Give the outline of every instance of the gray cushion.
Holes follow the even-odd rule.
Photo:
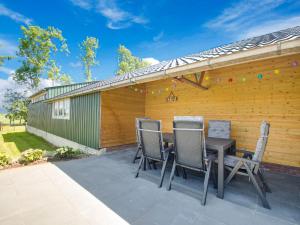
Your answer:
[[[174,129],[175,141],[176,155],[176,159],[178,163],[183,165],[197,168],[202,169],[203,165],[203,157],[205,149],[204,142],[203,119],[203,117],[191,118],[183,117],[179,118],[177,117],[173,124]]]
[[[269,132],[270,126],[270,124],[265,121],[264,120],[261,124],[260,129],[260,135],[261,135],[258,140],[256,146],[255,152],[253,156],[253,160],[255,160],[261,162],[265,151],[268,139]]]
[[[157,159],[162,159],[162,155],[161,151],[163,150],[162,145],[162,144],[161,121],[153,120],[140,120],[139,123],[139,129],[143,129],[144,130],[140,130],[140,135],[142,146],[143,151],[146,156],[149,157]]]
[[[231,123],[230,121],[220,120],[210,120],[208,123],[208,137],[219,138],[229,139],[231,136]]]

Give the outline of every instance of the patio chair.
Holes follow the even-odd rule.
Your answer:
[[[221,120],[209,120],[208,125],[208,137],[219,138],[230,139],[231,137],[231,121]]]
[[[237,150],[237,152],[243,153],[243,157],[229,156],[225,156],[224,161],[225,168],[231,170],[230,174],[228,176],[225,181],[225,184],[228,184],[236,174],[248,176],[255,188],[261,200],[264,207],[270,209],[270,206],[266,198],[266,192],[271,192],[271,191],[265,180],[261,166],[262,159],[265,151],[268,139],[270,124],[264,121],[263,121],[260,128],[260,136],[257,142],[256,148],[255,152],[248,151],[244,149]]]
[[[231,121],[223,120],[209,120],[208,125],[208,137],[215,138],[231,139]],[[232,155],[235,155],[235,149],[233,148],[229,150],[228,153]],[[207,150],[209,150],[208,148]]]
[[[161,128],[161,121],[153,120],[140,120],[139,123],[139,127],[138,129],[141,143],[141,147],[142,153],[141,157],[136,174],[137,178],[140,170],[145,160],[157,162],[161,162],[163,163],[161,172],[160,181],[158,187],[162,187],[166,167],[170,151],[172,150],[172,146],[165,148],[163,146],[163,140]]]
[[[136,128],[136,133],[137,149],[133,159],[132,163],[136,163],[135,162],[138,158],[139,160],[141,156],[139,156],[139,155],[141,151],[141,143],[139,134],[138,130],[139,126],[139,121],[142,120],[149,120],[150,118],[145,117],[143,118],[136,118],[135,124]]]
[[[174,151],[175,155],[174,159],[171,173],[168,185],[166,190],[171,190],[171,184],[173,179],[176,166],[202,172],[205,173],[203,194],[201,203],[205,206],[206,200],[207,192],[210,173],[213,158],[207,157],[206,152],[205,141],[204,126],[204,122],[203,117],[199,116],[195,117],[187,117],[174,117],[173,125],[174,139]]]

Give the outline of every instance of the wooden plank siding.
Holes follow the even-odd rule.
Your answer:
[[[207,126],[208,120],[219,119],[232,121],[232,137],[237,140],[237,146],[254,150],[259,133],[259,127],[262,120],[268,120],[271,124],[270,134],[264,161],[274,163],[300,167],[300,65],[292,67],[292,62],[296,61],[300,63],[300,54],[248,63],[206,71],[205,75],[210,79],[204,78],[203,85],[209,86],[209,90],[202,90],[178,81],[175,89],[171,89],[178,98],[177,102],[167,104],[166,99],[173,84],[172,78],[145,83],[146,96],[126,88],[122,88],[101,92],[102,106],[101,110],[102,124],[101,139],[102,147],[115,146],[135,142],[135,130],[134,121],[136,117],[141,116],[162,120],[163,126],[163,131],[172,131],[172,121],[174,116],[183,115],[203,115]],[[258,73],[264,75],[261,80],[257,78]],[[279,70],[279,74],[275,74],[273,70]],[[192,75],[187,78],[195,79]]]
[[[121,88],[103,92],[101,92],[101,147],[109,147],[133,143],[137,142],[136,141],[135,128],[135,117],[143,117],[145,113],[145,94],[136,92],[126,87],[123,88]]]
[[[291,56],[278,58],[207,71],[208,80],[204,79],[204,85],[208,86],[209,90],[202,90],[191,86],[184,83],[178,82],[173,92],[178,97],[178,101],[174,103],[167,103],[166,99],[170,91],[163,91],[162,94],[157,94],[158,90],[165,90],[166,87],[172,87],[172,79],[163,80],[147,83],[146,87],[149,93],[155,92],[156,94],[147,94],[146,99],[145,115],[154,119],[159,119],[163,121],[163,131],[172,131],[172,122],[173,116],[184,115],[200,115],[204,116],[207,128],[207,120],[219,119],[232,121],[232,137],[237,140],[237,146],[254,150],[259,133],[259,127],[262,120],[270,121],[271,125],[269,140],[264,158],[264,161],[274,163],[300,167],[300,66],[292,67],[291,63],[295,61],[300,62],[300,54]],[[260,81],[257,77],[261,73],[263,77]],[[279,74],[274,73],[275,69],[279,70]],[[192,75],[189,79],[193,79]],[[232,78],[232,82],[228,81]]]

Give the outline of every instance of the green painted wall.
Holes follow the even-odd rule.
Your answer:
[[[86,86],[91,84],[93,82],[87,82],[85,83],[80,83],[68,85],[61,86],[51,87],[48,89],[46,98],[48,99],[65,93],[82,87]]]
[[[78,96],[70,99],[70,120],[60,119],[52,119],[52,103],[40,102],[29,105],[28,125],[36,128],[53,134],[73,141],[81,144],[87,146],[98,149],[100,144],[99,142],[100,138],[100,126],[99,122],[100,116],[100,93],[93,93],[88,95]]]

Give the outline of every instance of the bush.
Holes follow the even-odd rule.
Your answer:
[[[44,151],[40,149],[29,149],[27,150],[23,152],[22,152],[21,156],[19,160],[20,163],[26,164],[42,159]]]
[[[2,167],[6,166],[10,164],[10,160],[9,156],[4,153],[1,153],[0,151],[0,167]]]
[[[60,148],[59,148],[55,150],[56,152],[55,157],[61,159],[69,159],[76,158],[83,153],[80,152],[80,150],[71,148],[72,147],[65,146]]]

